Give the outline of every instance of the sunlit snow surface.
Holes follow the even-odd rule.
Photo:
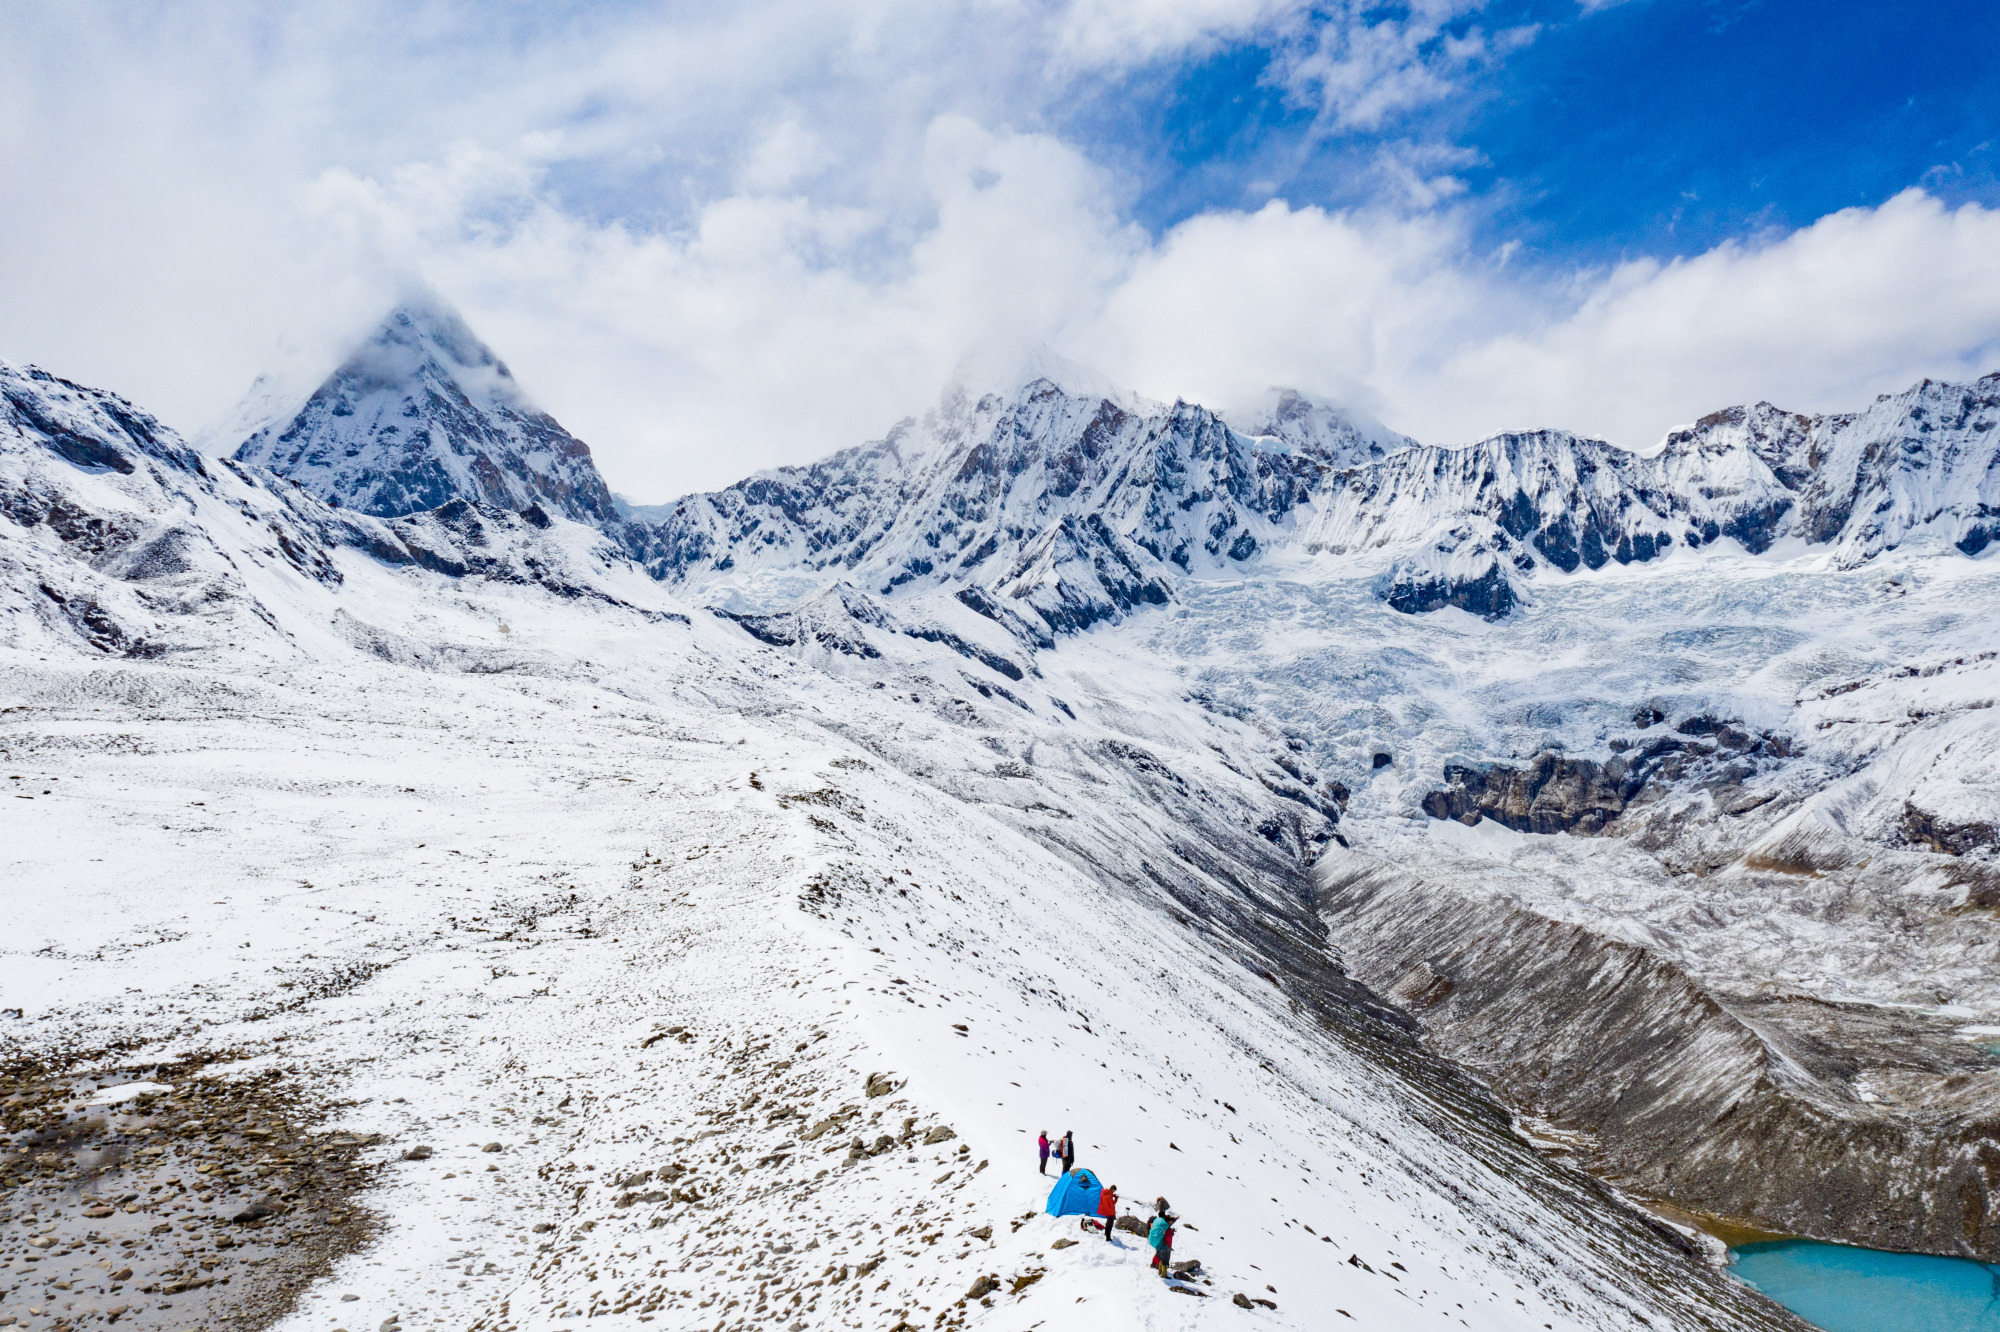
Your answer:
[[[284,1064],[350,1105],[343,1126],[386,1135],[381,1239],[304,1297],[287,1326],[548,1326],[593,1311],[621,1326],[679,1327],[930,1324],[983,1273],[1042,1280],[971,1314],[974,1326],[1059,1328],[1236,1326],[1238,1289],[1276,1302],[1259,1320],[1290,1327],[1411,1325],[1517,1328],[1674,1325],[1678,1297],[1631,1288],[1615,1239],[1561,1227],[1509,1178],[1437,1133],[1406,1087],[1313,1031],[1277,990],[1010,827],[1007,807],[943,794],[937,780],[1008,786],[985,739],[1042,727],[999,709],[973,728],[936,698],[910,705],[756,645],[726,621],[658,624],[501,584],[447,584],[346,556],[342,591],[294,586],[291,625],[365,605],[379,629],[453,642],[484,670],[418,670],[324,643],[287,661],[220,652],[171,667],[9,652],[4,673],[8,763],[33,789],[0,805],[9,915],[4,992],[38,1046],[131,1039],[133,1060],[196,1049],[245,1048],[242,1074]],[[1081,1156],[1141,1208],[1164,1193],[1186,1219],[1178,1255],[1200,1258],[1215,1280],[1209,1299],[1168,1294],[1130,1237],[1055,1250],[1075,1225],[1042,1217],[1034,1130],[1075,1130]],[[1173,670],[1117,666],[1118,721],[1170,734]],[[720,1204],[618,1206],[624,1177],[678,1161]],[[906,1116],[958,1136],[843,1165],[848,1140],[897,1132]],[[1050,684],[1086,705],[1113,666],[1086,644]],[[798,1128],[850,1104],[862,1113],[822,1139],[798,1143]],[[861,1095],[874,1071],[908,1083],[886,1099]],[[881,1256],[869,1279],[810,1284]],[[416,1142],[438,1149],[428,1162],[393,1159]]]
[[[1932,1010],[1956,1030],[1996,1024],[1993,924],[1941,870],[1732,880],[1743,845],[1805,838],[1944,863],[1892,845],[1903,803],[1977,822],[1995,809],[1993,558],[1896,550],[1851,570],[1785,543],[1754,559],[1720,541],[1641,564],[1519,580],[1525,602],[1501,622],[1384,607],[1388,555],[1205,554],[1169,597],[1037,637],[935,585],[848,587],[832,563],[805,577],[776,555],[729,587],[655,582],[597,529],[465,504],[378,522],[251,471],[199,464],[129,407],[54,380],[17,376],[56,423],[0,439],[9,503],[0,552],[0,867],[9,927],[0,943],[1,1034],[30,1052],[117,1048],[121,1081],[162,1059],[234,1050],[238,1074],[282,1067],[347,1129],[382,1134],[377,1241],[303,1296],[288,1332],[424,1325],[504,1332],[595,1316],[637,1328],[938,1326],[940,1316],[997,1328],[1279,1326],[1590,1328],[1780,1326],[1577,1174],[1535,1156],[1413,1047],[1313,1019],[1323,994],[1269,978],[1286,947],[1320,965],[1308,874],[1337,778],[1353,791],[1339,830],[1364,855],[1659,949],[1717,988],[1767,985]],[[1418,807],[1448,761],[1610,754],[1640,704],[1798,737],[1801,751],[1745,780],[1782,786],[1783,800],[1693,820],[1656,844],[1434,825]],[[1141,1251],[1042,1217],[1035,1130],[1065,1131],[1137,1211],[1164,1194],[1186,1220],[1177,1256],[1200,1258],[1213,1284],[1177,1295],[1146,1271]],[[811,592],[781,623],[738,624],[704,607],[751,611]],[[1082,546],[1049,564],[1045,593],[1095,558]],[[958,1301],[982,1275],[1003,1281],[992,1306]],[[1679,790],[1653,813],[1711,800]]]

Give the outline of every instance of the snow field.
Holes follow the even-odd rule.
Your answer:
[[[43,1037],[119,1032],[148,1051],[237,1048],[243,1072],[283,1066],[325,1088],[345,1128],[388,1135],[389,1180],[370,1197],[382,1237],[299,1303],[288,1330],[459,1324],[513,1330],[586,1314],[665,1327],[967,1325],[1180,1327],[1253,1317],[1287,1326],[1361,1325],[1621,1326],[1630,1299],[1510,1184],[1415,1122],[1408,1089],[1314,1031],[1271,986],[1205,950],[1157,910],[1090,877],[1002,821],[787,715],[758,720],[740,702],[793,670],[761,649],[729,662],[707,635],[650,663],[609,638],[570,637],[582,676],[422,674],[351,655],[249,675],[17,662],[8,761],[62,794],[7,803],[7,873],[24,912],[5,991]],[[1082,1231],[1038,1215],[1050,1181],[1032,1173],[1034,1129],[1075,1129],[1083,1155],[1142,1212],[1163,1193],[1190,1224],[1177,1249],[1214,1275],[1207,1299],[1169,1293],[1132,1237],[1054,1248]],[[493,588],[479,603],[413,605],[435,628],[539,639],[535,594]],[[703,1201],[640,1201],[677,1162]],[[850,1166],[845,1144],[898,1135],[914,1117],[915,1139]],[[590,676],[626,684],[653,675],[657,704],[603,691]],[[902,742],[952,759],[918,711]],[[986,1273],[1003,1279],[992,1308],[956,1301]],[[1279,1305],[1250,1315],[1223,1302],[1238,1288]],[[808,1142],[797,1133],[852,1106],[860,1112]],[[871,1099],[862,1080],[879,1071],[907,1085]],[[393,1160],[419,1141],[437,1152],[428,1162]],[[830,705],[841,689],[817,676],[811,695]],[[697,690],[730,697],[728,708],[689,702]]]

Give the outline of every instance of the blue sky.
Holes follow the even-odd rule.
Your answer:
[[[1272,188],[1295,204],[1365,205],[1381,187],[1368,163],[1387,144],[1451,145],[1466,154],[1452,172],[1479,203],[1485,233],[1561,261],[1697,254],[1725,240],[1796,228],[1843,207],[1876,205],[1907,188],[1920,185],[1948,202],[2000,202],[2000,4],[1947,0],[1922,5],[1786,0],[1632,0],[1587,14],[1569,0],[1492,4],[1451,24],[1449,31],[1533,29],[1523,45],[1467,77],[1451,98],[1369,132],[1326,132],[1309,106],[1272,81],[1273,48],[1252,42],[1140,74],[1085,101],[1064,126],[1085,138],[1101,137],[1144,184],[1135,212],[1157,230],[1207,208],[1261,203]],[[1385,4],[1371,12],[1379,19],[1406,12]]]
[[[218,448],[251,423],[231,411],[261,372],[272,404],[313,383],[414,282],[453,300],[542,404],[594,448],[618,490],[651,501],[862,441],[931,403],[963,364],[1003,365],[1040,343],[1150,395],[1228,406],[1288,384],[1437,443],[1520,427],[1560,426],[1643,449],[1702,412],[1762,398],[1796,410],[1845,409],[1924,377],[1966,379],[2000,368],[2000,4],[1893,6],[1770,0],[1408,0],[734,0],[327,0],[308,6],[213,0],[196,10],[105,0],[53,0],[13,12],[0,55],[0,137],[17,189],[0,212],[0,355],[115,389]]]

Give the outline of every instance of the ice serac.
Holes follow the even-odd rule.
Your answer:
[[[462,499],[520,512],[534,505],[576,520],[604,525],[617,522],[616,505],[586,446],[529,401],[508,369],[441,298],[427,294],[401,303],[292,416],[258,429],[235,450],[237,460],[272,469],[325,501],[380,517],[402,516]]]

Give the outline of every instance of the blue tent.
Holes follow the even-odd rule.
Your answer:
[[[1099,1206],[1101,1186],[1096,1177],[1087,1169],[1077,1168],[1062,1176],[1051,1191],[1047,1205],[1047,1212],[1052,1216],[1075,1215],[1096,1216]]]

